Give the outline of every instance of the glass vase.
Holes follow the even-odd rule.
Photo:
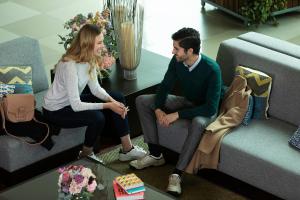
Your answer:
[[[144,11],[143,0],[109,0],[107,3],[111,11],[112,17],[112,21],[115,33],[119,55],[120,65],[123,70],[123,77],[128,80],[136,79],[136,69],[140,62],[142,42],[143,32],[143,25]]]

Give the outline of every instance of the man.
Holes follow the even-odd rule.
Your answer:
[[[181,175],[191,159],[198,145],[205,127],[215,119],[217,114],[221,93],[222,82],[220,69],[217,63],[203,54],[199,54],[201,41],[199,32],[191,28],[183,28],[172,35],[173,43],[173,57],[170,62],[168,69],[161,84],[156,95],[145,95],[139,96],[136,100],[136,104],[141,123],[145,141],[149,147],[149,154],[143,158],[129,162],[131,166],[137,169],[142,169],[151,166],[159,166],[165,163],[158,140],[158,129],[165,129],[172,130],[174,133],[182,130],[183,121],[188,121],[188,134],[183,146],[175,169],[169,178],[169,183],[167,188],[167,192],[177,195],[181,194]],[[169,95],[175,85],[175,81],[178,84],[183,94],[182,96]]]

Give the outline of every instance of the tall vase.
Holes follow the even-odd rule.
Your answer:
[[[115,31],[116,40],[119,53],[120,65],[123,70],[123,77],[128,80],[133,80],[137,78],[136,69],[140,62],[142,41],[143,31],[143,25],[144,9],[142,0],[107,0],[109,1],[108,5],[110,8],[112,15],[113,26]]]

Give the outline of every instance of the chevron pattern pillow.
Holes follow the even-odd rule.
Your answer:
[[[19,93],[25,94],[29,93],[33,93],[32,84],[32,70],[31,66],[0,66],[0,84],[4,84],[13,85],[15,86],[14,93],[18,94]]]
[[[271,90],[272,82],[272,78],[268,75],[260,71],[252,69],[247,67],[241,66],[237,66],[235,71],[236,75],[240,75],[246,78],[247,80],[247,84],[252,90],[252,95],[254,99],[254,103],[253,118],[260,119],[267,119],[268,117],[267,113],[269,106],[269,98]]]

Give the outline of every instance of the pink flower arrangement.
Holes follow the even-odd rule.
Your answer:
[[[61,40],[58,44],[63,44],[65,49],[67,49],[78,32],[85,24],[92,24],[96,25],[101,28],[102,32],[104,36],[104,41],[105,46],[100,56],[102,56],[102,63],[99,64],[99,68],[98,73],[100,79],[108,77],[110,73],[110,67],[115,63],[115,59],[118,58],[117,48],[117,44],[115,39],[113,26],[112,26],[110,18],[110,11],[107,7],[101,13],[97,11],[94,16],[91,12],[86,16],[81,14],[77,14],[76,16],[69,20],[64,24],[64,29],[69,29],[72,31],[65,36],[58,35]]]
[[[58,188],[59,195],[59,199],[66,200],[81,199],[86,200],[90,198],[95,190],[97,186],[96,177],[89,168],[85,168],[85,167],[81,165],[79,166],[72,165],[67,167],[59,168],[58,172],[60,173],[58,182],[59,190]]]

